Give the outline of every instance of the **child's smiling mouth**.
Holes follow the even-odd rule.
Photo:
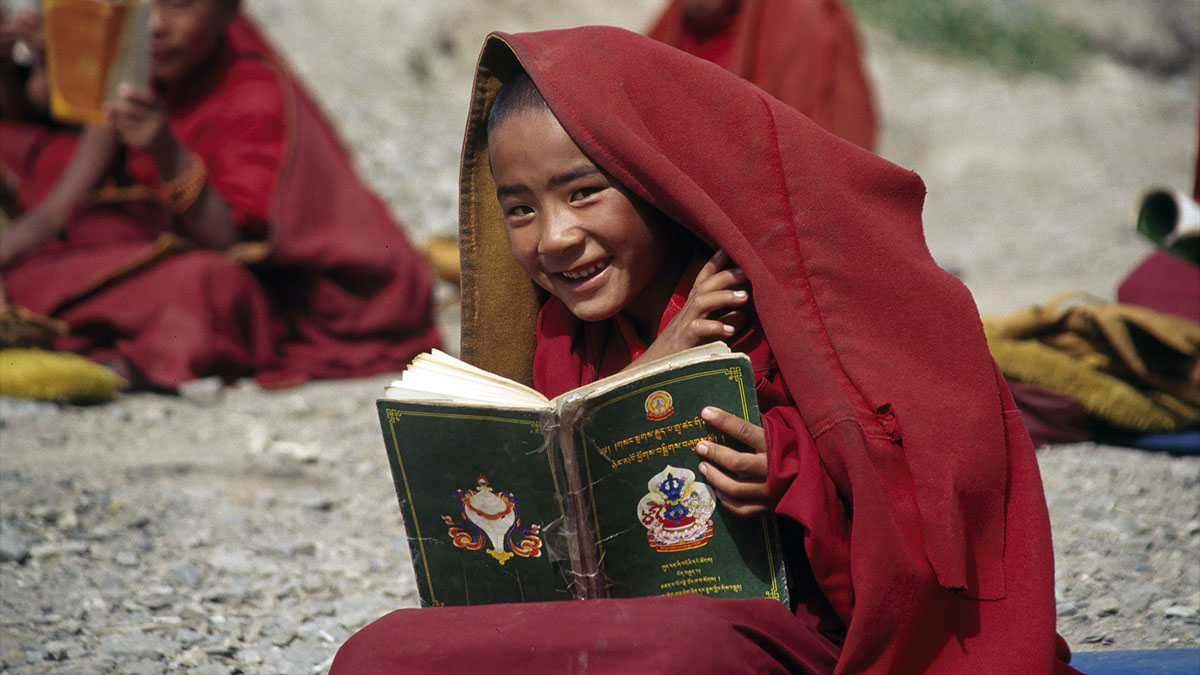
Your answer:
[[[608,268],[611,261],[611,256],[602,260],[592,263],[588,265],[557,273],[562,278],[568,283],[574,285],[581,284],[593,278]]]

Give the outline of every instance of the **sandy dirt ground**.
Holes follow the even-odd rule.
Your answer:
[[[265,393],[248,383],[226,388],[200,381],[178,397],[128,393],[109,405],[82,407],[0,400],[0,672],[65,672],[322,672],[347,635],[392,608],[416,606],[411,567],[372,403],[390,375]],[[1103,52],[1089,58],[1075,79],[1000,75],[984,66],[934,56],[866,26],[863,38],[885,125],[880,155],[919,173],[927,183],[926,232],[933,256],[967,283],[983,314],[1000,314],[1074,290],[1111,300],[1120,277],[1152,249],[1132,231],[1131,213],[1141,192],[1154,185],[1190,188],[1197,144],[1197,70],[1169,77],[1153,74]],[[438,2],[248,0],[247,4],[316,93],[352,148],[359,166],[417,240],[454,233],[458,153],[475,55],[488,29],[525,30],[608,22],[637,30],[648,24],[656,3],[622,0],[605,3],[457,0]],[[1039,454],[1055,538],[1059,630],[1077,650],[1200,646],[1200,460],[1089,444],[1044,448]],[[455,292],[440,287],[443,325],[453,352],[457,341]]]

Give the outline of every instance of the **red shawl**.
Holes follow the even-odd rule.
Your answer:
[[[495,91],[514,69],[523,66],[579,148],[619,182],[709,243],[727,251],[748,276],[759,320],[795,407],[782,406],[766,421],[772,481],[787,488],[776,512],[804,528],[804,547],[818,586],[848,627],[839,671],[973,671],[1048,672],[1062,665],[1055,658],[1053,567],[1049,522],[1035,457],[1018,412],[990,357],[975,306],[965,286],[935,265],[924,243],[920,215],[925,188],[918,177],[826,132],[789,106],[712,64],[620,29],[593,27],[490,37],[481,55],[464,148],[461,214],[464,280],[463,349],[468,361],[529,382],[537,295],[516,264],[497,255],[504,237],[486,160],[486,112]],[[567,353],[560,367],[578,368]]]
[[[860,50],[852,15],[836,0],[740,0],[733,22],[733,43],[726,67],[809,117],[826,130],[868,149],[874,149],[877,125],[871,90],[860,56]],[[722,47],[708,44],[728,38],[723,32],[697,41],[684,27],[682,2],[672,0],[647,33],[652,38],[702,57],[714,49],[722,54]]]
[[[249,243],[265,239],[265,243],[232,251],[246,266],[163,235],[170,217],[156,200],[85,204],[69,221],[63,239],[52,241],[4,274],[11,300],[40,312],[62,317],[74,333],[59,346],[103,359],[117,351],[130,361],[154,384],[173,387],[193,377],[255,373],[262,384],[281,386],[316,377],[346,377],[400,369],[413,355],[440,343],[432,318],[430,273],[382,202],[358,177],[349,157],[319,109],[243,15],[230,24],[225,47],[190,89],[191,97],[167,100],[171,128],[183,144],[205,161],[211,185],[227,200]],[[25,143],[5,154],[6,164],[25,176],[21,195],[27,206],[44,196],[73,149],[73,139],[46,134],[44,143]],[[160,179],[148,158],[134,151],[126,166],[137,184],[154,188]]]

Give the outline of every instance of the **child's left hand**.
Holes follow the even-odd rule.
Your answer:
[[[751,516],[772,513],[781,496],[771,494],[767,488],[768,462],[765,435],[763,428],[722,410],[710,406],[703,409],[700,416],[712,427],[740,441],[753,449],[753,453],[743,452],[709,441],[701,441],[696,448],[697,454],[704,460],[700,465],[701,472],[726,508],[737,516]]]

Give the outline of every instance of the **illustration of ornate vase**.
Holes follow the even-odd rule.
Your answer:
[[[513,493],[493,490],[482,473],[478,478],[474,490],[455,490],[455,497],[459,500],[461,508],[458,519],[443,515],[442,520],[450,526],[449,533],[455,546],[469,550],[481,550],[486,540],[492,545],[486,551],[502,565],[515,555],[523,557],[541,557],[540,524],[534,524],[522,529],[520,515],[517,507],[519,500]]]
[[[668,465],[648,481],[649,492],[639,501],[637,509],[639,520],[647,529],[647,538],[649,545],[659,552],[683,551],[704,546],[712,535],[714,526],[711,517],[715,509],[716,501],[708,486],[695,480],[694,472]]]

